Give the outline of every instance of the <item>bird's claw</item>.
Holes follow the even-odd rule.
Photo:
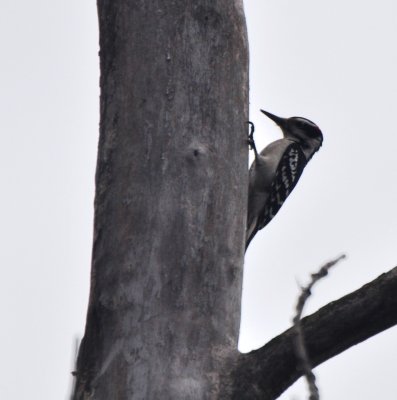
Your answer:
[[[254,144],[255,146],[254,140],[249,138],[248,140],[247,138],[247,143],[249,146],[250,150],[253,150]]]
[[[255,144],[253,136],[255,130],[255,126],[254,125],[251,121],[247,121],[247,125],[248,123],[250,126],[250,132],[248,136],[247,142],[251,150],[253,150],[255,148]]]

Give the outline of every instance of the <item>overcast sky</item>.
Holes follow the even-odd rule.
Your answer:
[[[307,308],[307,313],[361,286],[396,265],[397,203],[395,152],[397,147],[395,120],[397,89],[397,7],[395,1],[245,0],[250,46],[250,75],[251,119],[256,125],[257,146],[261,148],[281,136],[277,126],[259,112],[260,107],[284,117],[296,115],[309,118],[319,125],[324,135],[324,144],[306,169],[298,185],[276,218],[252,242],[246,258],[240,350],[247,351],[259,347],[289,326],[298,291],[297,282],[306,283],[308,275],[326,261],[342,253],[349,255],[315,290]],[[88,294],[92,232],[94,179],[98,133],[98,39],[95,0],[40,0],[32,1],[2,0],[0,4],[0,44],[2,55],[0,103],[2,150],[0,178],[3,185],[0,232],[2,245],[0,256],[1,271],[0,308],[2,327],[0,334],[0,398],[10,400],[44,400],[65,399],[69,388],[74,337],[83,335]],[[348,399],[395,399],[397,345],[397,329],[393,328],[344,353],[316,369],[323,400]],[[304,386],[297,384],[285,393],[280,399],[305,399]]]

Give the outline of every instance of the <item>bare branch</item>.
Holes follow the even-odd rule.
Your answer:
[[[397,324],[397,266],[356,291],[328,304],[315,313],[302,319],[301,322],[309,357],[314,367],[335,356],[355,345]],[[241,354],[234,372],[234,380],[233,399],[246,400],[274,400],[297,380],[302,375],[294,349],[293,343],[296,329],[290,328],[259,349],[246,354]]]
[[[301,318],[305,304],[311,294],[311,291],[314,285],[321,279],[328,275],[328,271],[341,260],[345,258],[345,255],[342,255],[336,259],[329,262],[322,266],[318,272],[311,275],[311,282],[305,287],[301,287],[301,292],[296,307],[296,314],[293,319],[293,321],[296,333],[294,342],[295,346],[294,349],[303,374],[306,378],[309,389],[309,400],[319,400],[320,398],[315,376],[312,370],[311,362],[307,353],[306,347],[301,325]]]

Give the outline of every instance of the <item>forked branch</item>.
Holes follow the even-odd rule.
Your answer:
[[[301,292],[296,307],[296,314],[293,319],[293,321],[296,333],[295,340],[295,352],[298,358],[300,367],[304,376],[305,376],[309,387],[309,394],[310,392],[309,400],[319,400],[320,398],[318,388],[317,388],[315,375],[312,371],[312,367],[310,359],[307,352],[304,335],[301,324],[301,319],[304,307],[308,299],[311,295],[312,288],[321,279],[328,275],[328,271],[341,260],[345,258],[345,254],[323,265],[317,273],[312,274],[310,283],[306,286],[301,288]]]
[[[355,345],[397,324],[397,267],[355,291],[329,304],[315,313],[302,319],[301,322],[308,354],[314,367]],[[295,334],[295,328],[291,328],[273,339],[262,348],[240,356],[234,372],[234,380],[235,384],[232,398],[238,400],[249,399],[274,400],[299,378],[302,374],[295,355],[293,342]]]

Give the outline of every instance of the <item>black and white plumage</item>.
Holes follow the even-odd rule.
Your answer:
[[[266,226],[277,213],[295,186],[308,162],[321,146],[323,139],[322,133],[318,126],[309,120],[300,117],[282,118],[265,111],[260,110],[275,122],[282,130],[284,137],[270,144],[258,154],[253,137],[254,128],[252,124],[249,139],[249,143],[255,154],[255,159],[249,171],[248,211],[246,237],[246,248],[259,230]]]

